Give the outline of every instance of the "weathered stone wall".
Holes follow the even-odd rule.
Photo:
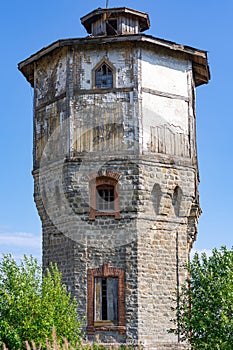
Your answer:
[[[171,324],[170,320],[175,317],[170,307],[174,305],[175,291],[184,281],[186,276],[184,266],[188,262],[189,254],[188,227],[188,219],[193,201],[195,200],[195,169],[181,166],[171,166],[161,165],[151,162],[142,161],[140,168],[141,187],[139,191],[139,208],[137,224],[138,240],[138,285],[139,319],[138,324],[139,338],[145,345],[149,349],[153,349],[156,343],[175,343],[176,339],[174,335],[168,334]],[[153,190],[156,186],[156,191],[153,195]],[[177,189],[179,188],[179,196]]]
[[[51,223],[44,210],[44,206],[37,206],[43,220],[43,260],[45,267],[50,260],[56,262],[63,273],[64,281],[78,300],[80,305],[79,310],[80,316],[86,316],[87,304],[87,268],[99,267],[108,262],[114,267],[123,268],[125,272],[125,306],[127,333],[127,340],[141,340],[150,350],[156,342],[175,342],[175,337],[166,333],[171,326],[170,319],[174,316],[171,311],[172,299],[176,287],[184,281],[185,275],[183,267],[187,261],[189,253],[188,230],[188,218],[195,195],[195,169],[179,166],[161,165],[152,161],[145,161],[137,159],[135,163],[118,159],[107,162],[105,168],[120,172],[122,175],[119,181],[119,188],[128,190],[120,192],[121,217],[119,221],[111,217],[97,217],[95,221],[89,221],[90,208],[88,202],[87,178],[80,179],[77,175],[80,165],[76,161],[68,162],[65,166],[64,174],[67,203],[59,202],[56,196],[49,198],[49,194],[43,193],[42,197],[48,201],[47,206],[49,214],[53,216],[56,224],[56,213],[59,213],[58,228],[67,235],[62,235]],[[55,193],[57,177],[50,172],[51,176],[46,176],[46,188],[51,188],[51,193]],[[71,210],[70,222],[66,222],[70,214],[65,210],[59,209],[59,204],[61,207],[68,205]],[[179,198],[175,198],[175,190],[179,186],[182,192]],[[119,339],[117,334],[109,333],[113,336]],[[37,196],[37,203],[41,202]],[[53,208],[54,212],[50,209],[49,205]]]
[[[45,175],[42,169],[35,173],[35,198],[40,216],[43,222],[43,260],[44,266],[48,266],[49,261],[57,262],[63,274],[63,279],[79,302],[79,315],[87,317],[87,269],[99,267],[108,262],[114,267],[123,268],[125,272],[125,301],[126,307],[125,311],[126,323],[128,327],[128,339],[137,339],[137,277],[136,215],[137,209],[136,195],[134,188],[138,182],[138,166],[128,159],[122,160],[118,159],[103,165],[101,170],[110,169],[122,174],[119,184],[119,191],[121,199],[121,219],[116,221],[114,217],[97,217],[94,222],[89,220],[90,209],[88,187],[89,182],[88,177],[84,177],[83,173],[88,174],[89,163],[79,177],[80,162],[76,160],[70,161],[64,166],[63,172],[64,176],[65,196],[62,196],[60,186],[57,189],[60,170],[53,165],[53,169],[45,169]],[[38,191],[41,186],[42,192]]]

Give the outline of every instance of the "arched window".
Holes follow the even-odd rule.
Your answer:
[[[110,185],[106,185],[102,184],[102,185],[97,186],[96,191],[96,210],[99,212],[114,212],[114,201],[115,199],[114,186]]]
[[[98,88],[113,88],[113,71],[107,63],[103,62],[95,71],[95,87]]]
[[[117,187],[120,174],[112,171],[108,171],[103,174],[100,172],[96,174],[90,176],[90,211],[89,220],[95,220],[96,216],[111,216],[109,215],[115,216],[115,219],[120,219],[120,208],[118,192],[118,187]]]
[[[153,187],[151,194],[151,198],[154,210],[156,215],[158,215],[160,212],[160,205],[162,194],[160,185],[156,183]]]

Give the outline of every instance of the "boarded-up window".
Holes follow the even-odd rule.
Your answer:
[[[105,63],[104,63],[96,70],[95,75],[95,84],[96,88],[112,88],[113,86],[113,73],[111,68]]]
[[[107,321],[111,322],[115,325],[119,324],[118,323],[118,278],[112,277],[104,278],[100,277],[96,277],[95,280],[95,321]]]

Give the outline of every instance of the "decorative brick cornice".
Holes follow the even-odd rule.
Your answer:
[[[88,175],[89,181],[92,181],[99,178],[100,177],[105,177],[114,179],[115,181],[119,181],[121,174],[118,172],[117,172],[110,170],[98,170],[100,171],[91,173]]]
[[[111,267],[109,263],[105,263],[102,267],[98,268],[88,269],[88,276],[97,277],[115,277],[124,276],[124,270],[121,268],[119,268]]]

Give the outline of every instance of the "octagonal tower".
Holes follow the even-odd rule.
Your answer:
[[[34,89],[34,158],[33,169],[35,202],[42,222],[43,238],[43,266],[47,267],[51,261],[56,262],[63,275],[63,281],[79,303],[79,315],[85,317],[85,330],[90,340],[98,335],[103,341],[110,342],[114,338],[121,342],[143,343],[146,349],[179,349],[179,338],[166,332],[171,327],[170,320],[173,316],[170,297],[185,279],[185,267],[196,235],[198,218],[200,213],[198,189],[199,184],[196,142],[195,87],[209,82],[209,72],[206,52],[142,34],[150,26],[148,14],[124,7],[117,8],[97,9],[80,19],[90,36],[79,38],[59,40],[44,48],[19,64],[19,68]]]

